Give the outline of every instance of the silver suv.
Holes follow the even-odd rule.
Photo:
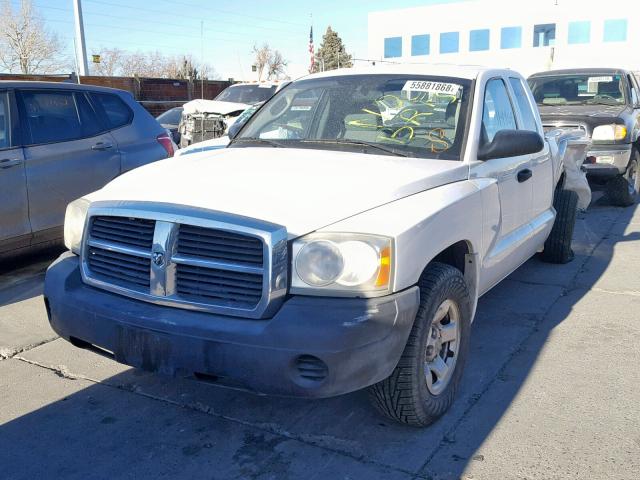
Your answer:
[[[123,172],[173,155],[174,144],[165,129],[127,92],[113,89],[72,84],[37,82],[11,82],[0,82],[0,257],[12,255],[23,249],[61,240],[66,205],[71,201],[100,188]]]

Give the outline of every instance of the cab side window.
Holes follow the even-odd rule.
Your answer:
[[[495,78],[487,82],[484,99],[481,140],[482,144],[490,143],[493,139],[498,131],[508,129],[515,130],[517,126],[512,106],[504,80]]]
[[[521,113],[523,124],[520,129],[524,130],[538,132],[537,122],[531,104],[521,80],[517,78],[510,77],[509,80],[515,95],[515,100]]]

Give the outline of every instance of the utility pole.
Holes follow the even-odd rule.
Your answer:
[[[81,0],[73,0],[74,5],[75,29],[75,46],[76,62],[78,66],[79,76],[86,76],[88,73],[88,68],[84,30],[82,13]]]
[[[201,66],[200,70],[201,82],[201,98],[204,99],[204,28],[204,24],[202,20],[201,21]]]

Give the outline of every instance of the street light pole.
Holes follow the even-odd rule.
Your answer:
[[[75,45],[76,63],[77,63],[80,76],[86,76],[88,73],[88,67],[83,22],[81,0],[73,0],[74,5],[75,29]]]

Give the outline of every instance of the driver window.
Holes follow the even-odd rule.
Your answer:
[[[503,79],[493,79],[487,82],[484,99],[482,126],[482,133],[481,144],[490,143],[493,139],[498,131],[508,129],[516,129],[517,127],[512,105]]]

